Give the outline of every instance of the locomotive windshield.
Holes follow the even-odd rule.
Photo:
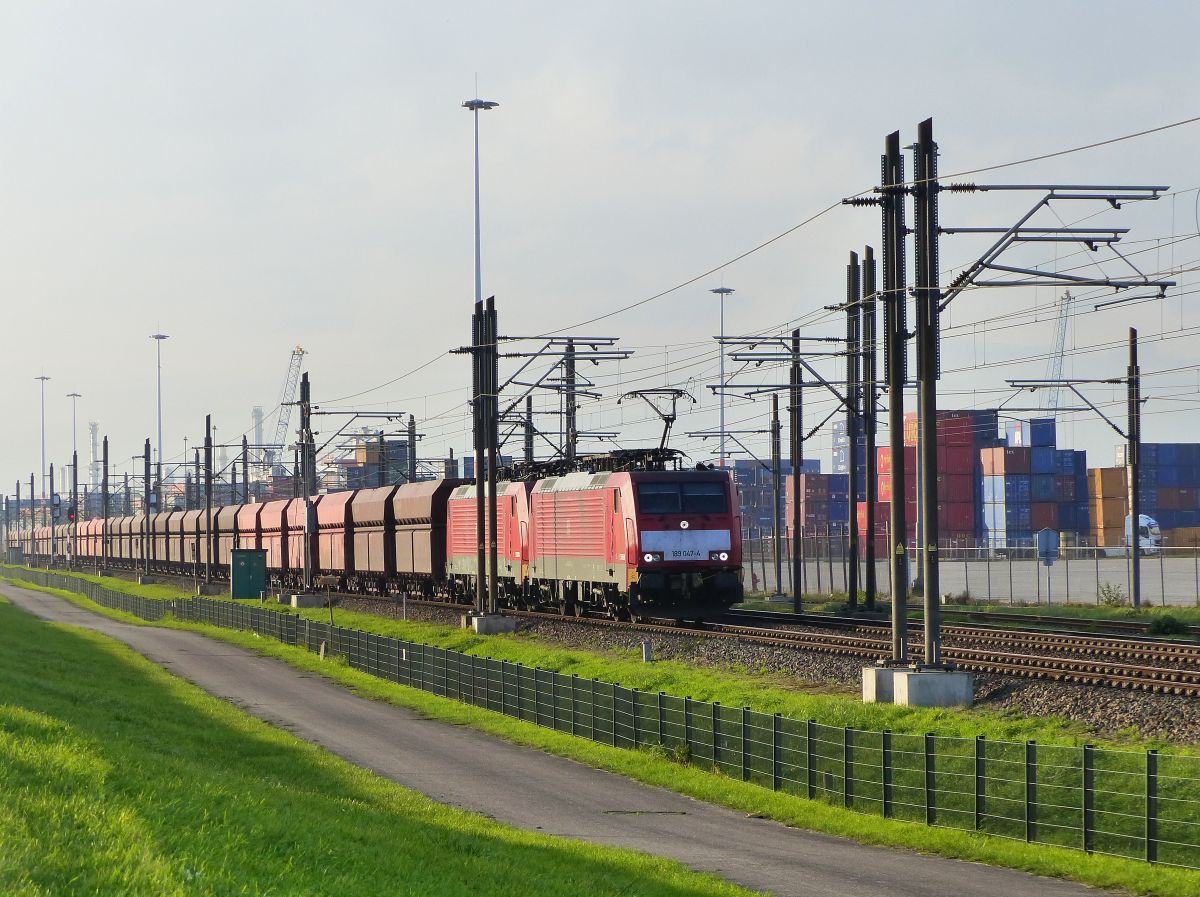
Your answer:
[[[682,513],[705,514],[718,514],[727,512],[727,496],[723,483],[710,482],[647,482],[638,485],[638,502],[643,514],[675,514]]]

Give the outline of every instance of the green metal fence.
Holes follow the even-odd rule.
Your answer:
[[[166,616],[252,632],[289,644],[345,657],[350,667],[384,679],[615,747],[660,746],[680,757],[764,787],[870,814],[1183,867],[1200,869],[1200,757],[1067,746],[856,730],[618,686],[309,620],[263,607],[204,597],[151,601],[53,572],[9,568],[6,575],[83,594],[98,603],[152,621]]]

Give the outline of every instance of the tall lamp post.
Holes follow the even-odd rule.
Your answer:
[[[73,454],[77,452],[76,413],[76,409],[77,399],[83,396],[77,392],[73,392],[66,395],[66,397],[72,399],[72,444]]]
[[[41,383],[41,465],[40,469],[41,481],[41,495],[43,503],[43,526],[46,526],[46,472],[45,449],[45,383],[52,378],[43,374],[35,378]]]
[[[166,333],[158,332],[150,336],[156,343],[157,369],[157,442],[158,450],[156,472],[156,486],[155,491],[157,510],[162,508],[162,448],[163,444],[162,425],[162,385],[161,348],[163,341],[170,337]]]
[[[486,111],[497,107],[499,103],[476,98],[462,102],[463,107],[473,112],[474,124],[474,186],[475,260],[475,301],[479,303],[482,299],[481,278],[480,227],[480,177],[479,154],[479,122],[478,115],[479,111]]]
[[[76,411],[77,401],[82,395],[77,392],[72,392],[65,396],[72,400],[72,471],[70,505],[71,515],[69,520],[71,537],[69,556],[73,566],[77,552],[77,523],[79,512],[77,504],[78,498],[78,469]]]
[[[726,450],[725,399],[724,388],[725,384],[724,367],[724,344],[725,330],[724,303],[727,296],[733,293],[734,289],[722,286],[709,291],[720,296],[720,331],[719,354],[719,381],[720,385],[719,396],[719,427],[720,431],[719,450],[719,465],[723,470],[726,465]]]
[[[487,329],[484,321],[488,320],[482,306],[480,224],[479,112],[496,108],[498,103],[477,98],[462,102],[462,107],[472,112],[474,129],[474,159],[475,313],[473,317],[473,366],[475,377],[473,401],[474,409],[474,470],[477,487],[476,494],[477,565],[476,588],[476,608],[479,613],[494,613],[496,608],[488,606],[485,588],[487,558],[485,548],[485,510],[484,465],[485,447],[490,443],[488,415],[485,411],[485,384],[484,361],[482,332]],[[496,571],[493,567],[492,574],[494,584]],[[495,502],[494,492],[489,500]]]

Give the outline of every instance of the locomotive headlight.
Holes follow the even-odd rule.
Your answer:
[[[725,551],[710,551],[709,555],[709,559],[713,561],[719,561],[724,562],[729,560],[729,554]]]
[[[661,561],[663,556],[661,552],[646,552],[643,556],[643,561],[650,563],[657,561]]]

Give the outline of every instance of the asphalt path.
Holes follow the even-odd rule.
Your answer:
[[[38,618],[81,626],[111,636],[164,668],[265,721],[434,800],[473,811],[522,828],[590,842],[616,845],[674,859],[693,869],[710,872],[747,887],[781,896],[846,897],[880,894],[901,897],[953,894],[957,897],[1073,897],[1105,893],[1084,886],[1013,871],[894,849],[871,847],[754,818],[460,727],[432,721],[405,709],[360,698],[325,679],[192,632],[121,623],[80,609],[57,596],[0,584],[0,593]]]

